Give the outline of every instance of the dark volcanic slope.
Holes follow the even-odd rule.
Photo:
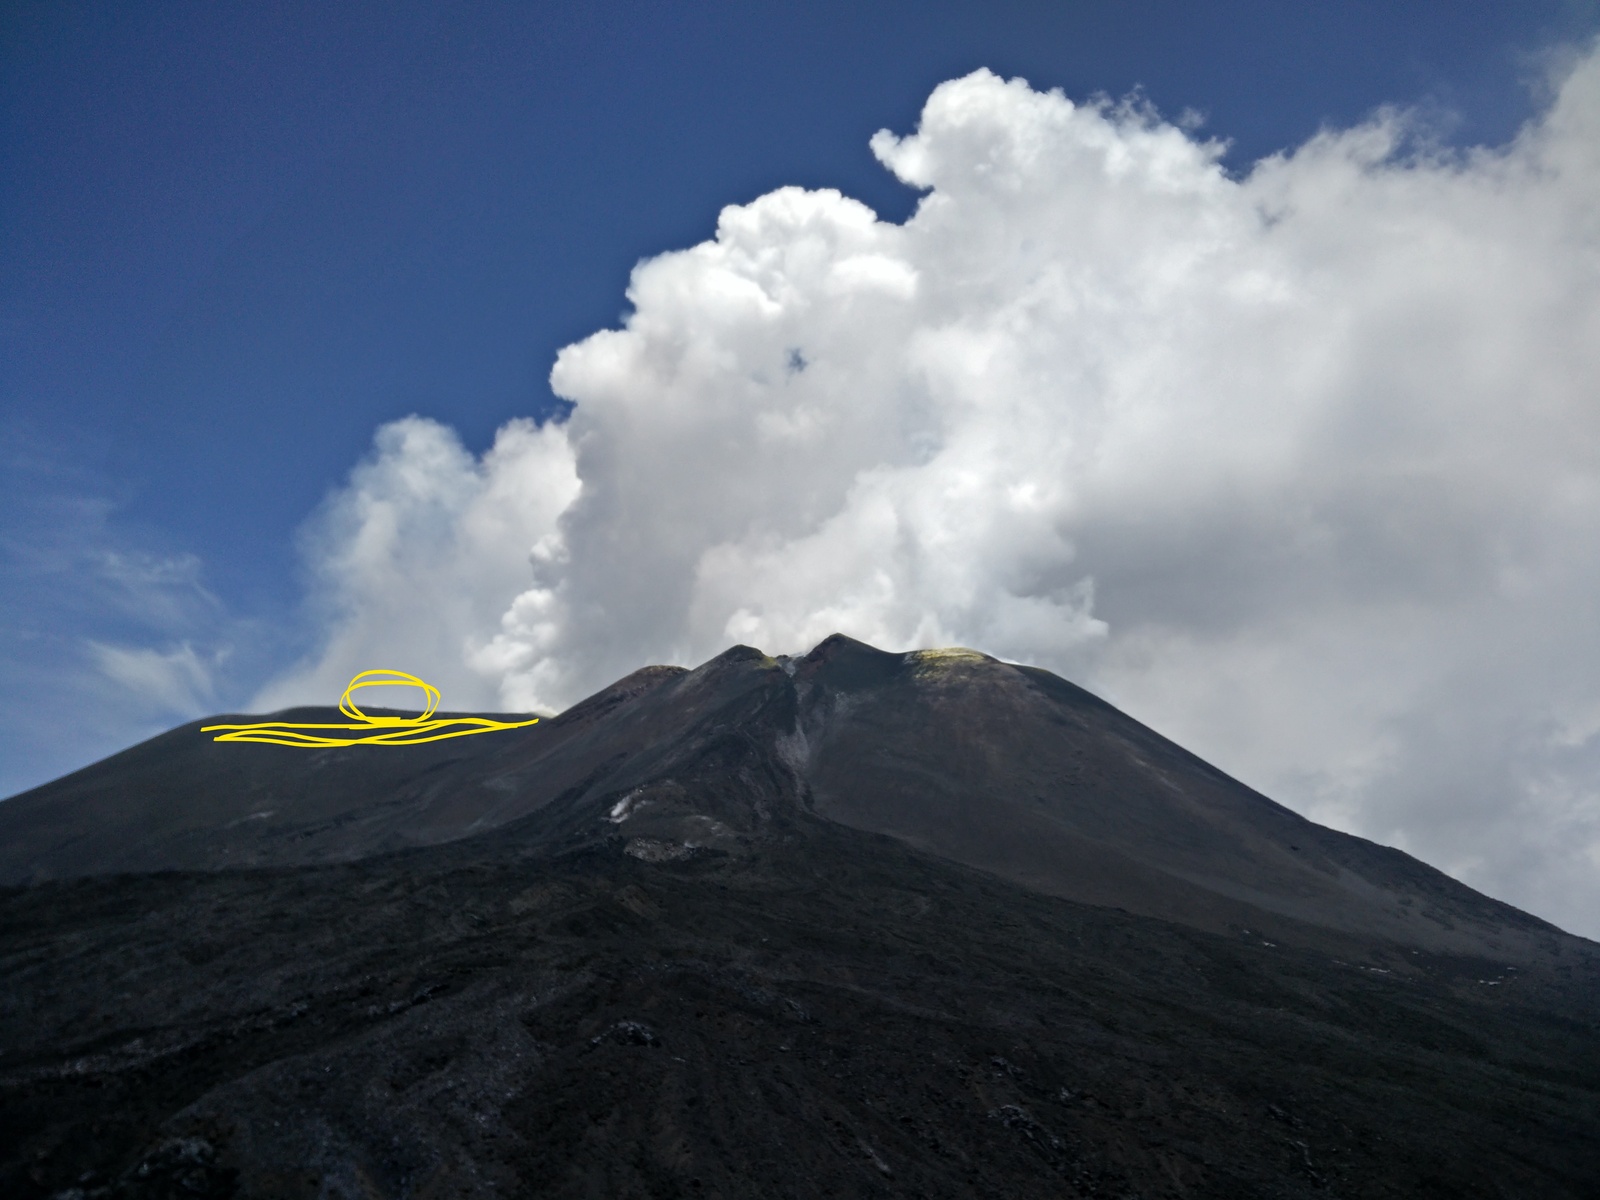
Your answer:
[[[670,847],[740,848],[763,837],[775,811],[795,805],[841,824],[876,832],[1049,893],[1221,931],[1245,928],[1301,942],[1314,929],[1526,964],[1568,939],[1543,922],[1474,892],[1408,856],[1310,823],[1227,777],[1102,701],[1047,672],[1002,663],[966,650],[890,655],[837,635],[800,660],[777,660],[740,646],[695,670],[646,667],[565,713],[527,730],[406,748],[298,749],[215,744],[190,725],[0,805],[0,883],[112,871],[328,862],[483,833],[542,809],[575,842],[621,835]],[[730,794],[709,776],[728,769],[748,783]]]
[[[961,651],[893,656],[835,637],[796,661],[737,647],[693,672],[649,668],[532,730],[405,750],[314,752],[210,744],[189,728],[0,806],[7,876],[91,874],[0,889],[0,1196],[60,1200],[499,1196],[638,1197],[1592,1197],[1600,1194],[1600,968],[1593,945],[1470,891],[1406,856],[1305,823],[1063,680]]]
[[[1600,1028],[1593,970],[1576,960],[1519,974],[1482,961],[1405,953],[1347,960],[1071,903],[800,812],[774,815],[770,836],[746,852],[646,862],[602,842],[551,855],[536,817],[486,837],[329,867],[92,878],[0,892],[0,1186],[7,1200],[356,1197],[1172,1197],[1238,1200],[1302,1197],[1593,1197],[1600,1177]]]
[[[268,745],[215,743],[201,726],[243,720],[324,721],[340,719],[334,709],[300,708],[260,717],[227,715],[195,721],[49,784],[0,803],[0,883],[122,871],[301,864],[335,861],[464,837],[526,815],[609,761],[626,759],[661,739],[673,740],[682,733],[680,716],[629,702],[689,673],[680,668],[648,666],[561,715],[524,731],[468,737],[413,746],[304,749]]]
[[[1247,788],[1094,696],[1046,671],[1000,663],[967,650],[889,656],[856,644],[841,647],[811,678],[801,671],[808,782],[819,814],[856,827],[890,834],[923,848],[1051,893],[1219,930],[1251,925],[1293,937],[1292,925],[1260,916],[1262,911],[1299,922],[1438,949],[1519,956],[1552,946],[1553,926],[1489,899],[1401,852],[1316,825]]]

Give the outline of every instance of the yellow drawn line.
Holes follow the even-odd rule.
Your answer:
[[[269,722],[204,726],[201,732],[222,731],[213,741],[274,744],[301,747],[332,747],[360,745],[410,745],[530,726],[538,722],[538,718],[517,722],[505,722],[483,717],[435,717],[441,697],[437,689],[412,674],[391,670],[363,670],[349,682],[339,702],[340,712],[351,719],[351,723],[301,723]],[[362,688],[395,685],[420,687],[426,698],[426,709],[417,717],[366,714],[356,703],[352,694]],[[311,732],[338,730],[339,734]]]

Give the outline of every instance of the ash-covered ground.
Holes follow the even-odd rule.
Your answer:
[[[1224,936],[1034,893],[882,838],[800,815],[766,845],[744,856],[708,851],[654,863],[623,836],[554,854],[515,826],[484,838],[332,867],[90,878],[0,893],[0,1193],[8,1197],[862,1196],[1482,1197],[1595,1196],[1600,1185],[1600,1033],[1592,967],[1505,971],[1502,964],[1380,948],[1360,961],[1272,944],[1243,930]]]

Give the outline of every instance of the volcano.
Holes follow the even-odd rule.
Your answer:
[[[1319,826],[1266,799],[1065,679],[963,649],[890,654],[836,634],[800,658],[735,647],[694,670],[647,666],[554,718],[511,732],[398,748],[219,745],[189,724],[0,806],[0,1194],[43,1197],[224,1196],[1600,1196],[1600,947],[1478,893],[1404,853]],[[330,710],[299,709],[274,720],[329,720]]]

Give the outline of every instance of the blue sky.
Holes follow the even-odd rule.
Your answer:
[[[372,448],[378,429],[415,413],[455,432],[456,448],[412,428],[416,453],[483,455],[507,420],[565,414],[548,381],[559,350],[624,321],[635,264],[714,237],[720,211],[789,186],[838,189],[894,224],[910,218],[924,192],[896,177],[868,145],[876,131],[912,135],[934,88],[980,68],[1082,101],[1137,93],[1194,141],[1224,139],[1227,177],[1241,181],[1259,159],[1368,122],[1383,105],[1412,113],[1405,137],[1426,151],[1504,145],[1549,106],[1564,63],[1583,56],[1600,25],[1600,4],[1562,0],[1463,3],[731,4],[8,5],[0,45],[0,460],[6,499],[0,541],[1,794],[32,786],[188,716],[291,693],[276,685],[335,642],[351,596],[328,584],[331,546],[392,460]],[[1278,795],[1317,775],[1332,748],[1308,741],[1299,762],[1258,762],[1195,704],[1159,710],[1167,727]],[[1152,613],[1146,566],[1119,574],[1108,558],[1092,619],[1087,578],[1077,580],[1084,622],[1127,628]],[[1344,791],[1307,782],[1299,807],[1428,850],[1427,822],[1379,821]],[[547,695],[563,701],[634,652],[668,658],[701,650],[692,635],[620,637],[616,659],[592,656]],[[1141,716],[1160,708],[1126,668],[1095,667],[1050,643],[1034,656],[1115,692]],[[454,570],[462,536],[409,566],[425,584]],[[1112,520],[1081,530],[1061,560],[1083,562],[1120,527]],[[720,630],[735,630],[762,586],[751,573]],[[1211,583],[1188,579],[1194,629],[1206,628]],[[997,632],[985,649],[1020,657],[1035,643]],[[929,619],[901,640],[968,626]],[[500,700],[546,696],[503,684]],[[1239,711],[1274,708],[1269,688]],[[1467,875],[1478,852],[1453,840]],[[723,558],[697,557],[701,582]]]

